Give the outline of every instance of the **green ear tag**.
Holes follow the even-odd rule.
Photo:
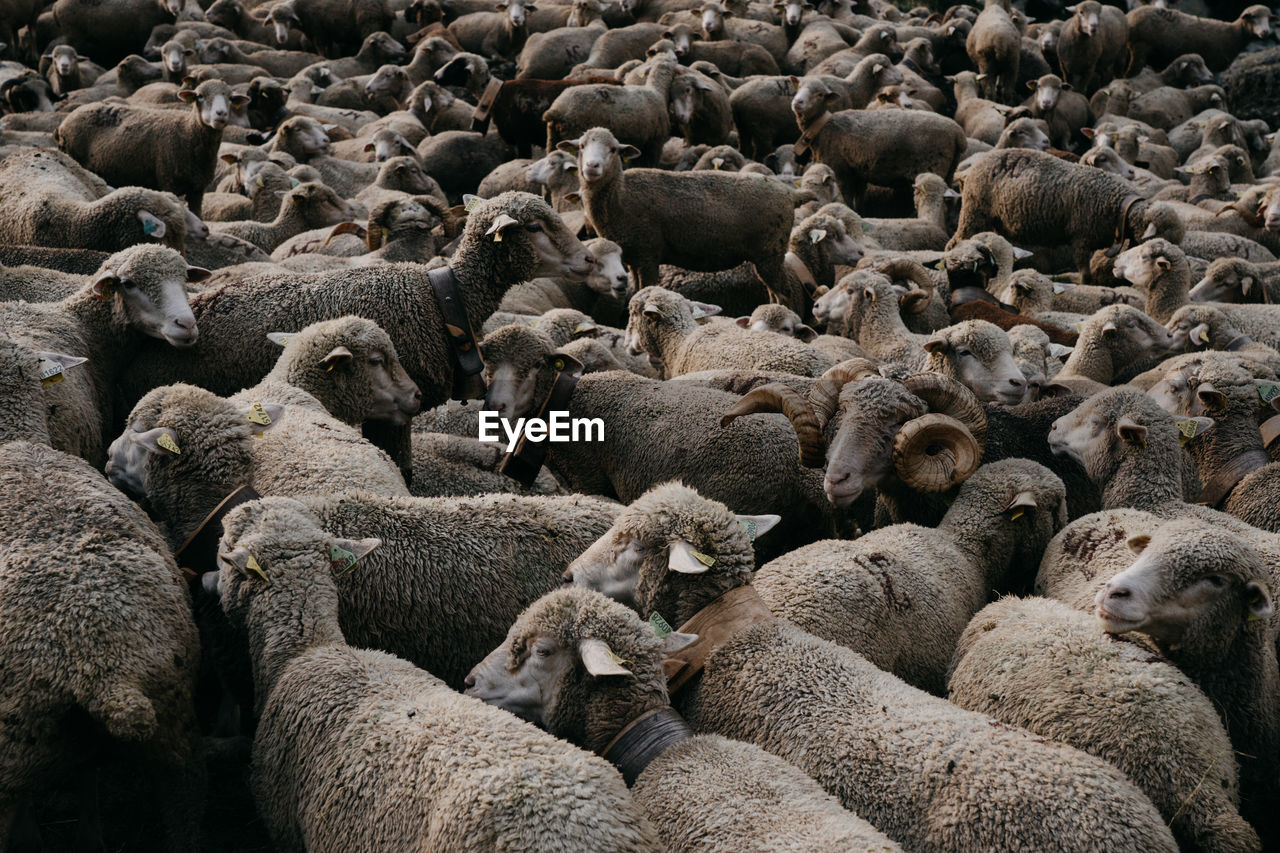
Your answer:
[[[346,574],[355,568],[357,563],[357,559],[353,553],[336,545],[331,545],[330,550],[331,574],[335,577],[339,577]]]
[[[475,195],[467,195],[464,199],[464,210],[468,213],[474,212],[483,202],[485,200]]]
[[[749,519],[738,519],[738,523],[744,528],[748,536],[749,541],[753,542],[757,535],[758,527],[757,523],[753,520]]]
[[[649,623],[658,638],[664,639],[673,633],[673,629],[659,613],[655,611],[651,615],[649,619]]]
[[[1280,385],[1272,384],[1263,384],[1258,386],[1258,392],[1260,398],[1265,405],[1270,405],[1275,398],[1280,394]]]

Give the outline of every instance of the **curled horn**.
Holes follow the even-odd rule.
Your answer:
[[[898,279],[906,279],[915,283],[918,287],[931,293],[935,290],[936,284],[933,278],[925,268],[918,262],[909,258],[895,258],[877,265],[876,269],[893,280]]]
[[[892,458],[898,476],[911,488],[924,493],[941,492],[964,481],[976,471],[982,458],[986,429],[985,412],[967,388],[941,374],[923,373],[904,379],[902,385],[926,402],[932,411],[905,424],[895,437]]]
[[[837,409],[840,392],[845,384],[871,376],[879,375],[875,364],[866,359],[854,358],[838,364],[827,370],[819,379],[809,394],[809,399],[820,428],[824,428],[826,423]]]
[[[821,427],[810,403],[796,391],[778,382],[757,388],[740,399],[721,419],[721,426],[727,426],[738,417],[756,413],[781,413],[787,416],[798,438],[800,463],[810,468],[822,468],[825,464],[825,447]]]
[[[355,234],[362,239],[366,239],[365,229],[354,222],[343,222],[334,226],[326,238],[324,245],[327,247],[333,239],[343,234]]]

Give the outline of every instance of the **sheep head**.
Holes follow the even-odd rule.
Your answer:
[[[207,270],[189,266],[178,252],[162,246],[140,244],[113,255],[104,262],[88,287],[94,297],[110,302],[116,322],[152,337],[162,339],[176,347],[187,347],[195,344],[198,334],[195,318],[188,303],[187,284],[207,278],[210,274]]]
[[[978,468],[985,440],[986,418],[981,406],[966,387],[940,374],[919,374],[897,382],[880,377],[874,365],[864,359],[851,359],[828,370],[812,388],[807,398],[781,384],[765,385],[750,392],[722,417],[723,426],[744,415],[771,412],[786,414],[798,436],[801,465],[825,469],[824,489],[830,502],[839,507],[849,506],[868,489],[878,488],[894,476],[916,491],[938,493],[962,482]]]
[[[643,618],[655,612],[677,627],[725,591],[749,582],[754,566],[753,541],[780,521],[777,515],[736,515],[722,504],[700,496],[694,489],[673,481],[649,490],[620,513],[609,530],[567,567],[564,581],[591,588],[636,609]]]
[[[480,342],[479,349],[485,363],[485,379],[487,387],[484,409],[497,412],[500,417],[512,420],[534,414],[540,402],[547,397],[558,373],[564,371],[580,376],[583,370],[582,365],[575,359],[558,351],[548,335],[529,326],[513,324],[492,331]]]
[[[610,130],[603,128],[592,128],[575,140],[567,140],[559,142],[556,149],[577,156],[578,172],[580,179],[587,188],[614,180],[622,172],[622,162],[639,157],[641,152],[634,146],[619,142]]]
[[[1015,405],[1024,401],[1026,393],[1026,382],[1012,355],[1012,346],[1006,331],[984,320],[968,320],[938,331],[923,345],[929,356],[929,369],[950,377],[970,389],[980,401]]]
[[[1204,277],[1190,290],[1188,297],[1195,302],[1253,303],[1264,301],[1261,278],[1256,267],[1243,259],[1226,257],[1213,260],[1209,266]]]
[[[1107,389],[1088,398],[1079,406],[1053,423],[1048,438],[1049,446],[1054,454],[1068,456],[1081,464],[1095,484],[1105,485],[1128,458],[1148,454],[1176,455],[1180,452],[1174,420],[1146,393],[1127,385]]]
[[[542,199],[525,192],[507,192],[483,202],[468,218],[454,261],[454,267],[466,266],[477,253],[484,253],[489,260],[482,265],[511,284],[543,276],[565,277],[573,281],[583,281],[593,268],[594,259],[553,209]]]
[[[1224,661],[1229,649],[1243,633],[1270,631],[1265,622],[1274,612],[1270,573],[1263,559],[1247,540],[1221,527],[1200,520],[1180,519],[1128,539],[1128,546],[1138,559],[1109,581],[1094,598],[1101,627],[1112,634],[1139,630],[1153,638],[1164,649],[1175,647],[1218,654],[1196,655],[1204,665]]]

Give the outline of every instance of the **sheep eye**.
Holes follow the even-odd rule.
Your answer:
[[[369,357],[368,362],[372,365],[377,366],[383,364],[384,360],[382,354],[374,354]]]
[[[539,657],[544,658],[551,656],[551,649],[543,646],[535,646],[534,650],[534,654]]]
[[[1227,580],[1223,575],[1209,575],[1206,579],[1214,588],[1222,588],[1226,586]]]
[[[971,357],[972,353],[966,349],[957,349],[957,355],[961,357]]]
[[[133,289],[137,287],[137,283],[130,279],[122,279],[118,282],[120,286],[126,289]]]
[[[543,231],[543,226],[539,223],[530,223],[524,226],[525,230],[531,233],[538,233]]]

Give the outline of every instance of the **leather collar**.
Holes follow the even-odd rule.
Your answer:
[[[628,723],[599,754],[620,770],[628,787],[632,786],[650,763],[675,744],[692,737],[694,733],[679,713],[669,706],[649,710]]]
[[[217,570],[216,551],[223,532],[221,523],[226,514],[239,505],[258,499],[260,495],[247,483],[234,490],[210,512],[175,553],[175,560],[189,580],[197,579],[205,572]]]
[[[1143,196],[1135,194],[1130,194],[1123,199],[1120,213],[1115,232],[1115,242],[1105,253],[1106,257],[1113,258],[1126,248],[1130,239],[1133,235],[1128,222],[1129,213],[1134,205],[1145,200]]]
[[[832,114],[828,111],[824,111],[822,115],[815,120],[806,128],[802,126],[802,134],[800,140],[793,145],[793,153],[797,156],[801,156],[810,149],[813,142],[830,119]]]
[[[526,435],[522,435],[514,450],[504,456],[498,469],[501,473],[514,479],[526,488],[532,485],[543,465],[547,453],[549,440],[530,441]],[[535,416],[545,422],[552,411],[566,411],[579,379],[577,375],[561,370],[557,375],[549,392]]]
[[[486,133],[488,128],[491,110],[505,81],[495,78],[491,78],[487,84],[485,89],[473,114],[470,129],[475,132]]]
[[[1269,447],[1280,435],[1280,415],[1273,415],[1265,421],[1259,427],[1263,442],[1264,448]]]
[[[451,344],[450,351],[454,369],[453,399],[465,400],[483,398],[484,392],[482,375],[485,366],[479,354],[475,338],[466,311],[465,303],[458,287],[458,282],[451,267],[446,266],[429,271],[427,275],[443,320],[445,330]]]
[[[736,634],[754,625],[775,621],[774,615],[751,585],[747,584],[729,590],[703,608],[679,628],[678,632],[696,634],[699,638],[664,661],[664,668],[667,676],[669,694],[674,695],[702,670],[706,660]]]
[[[785,267],[791,271],[801,283],[810,301],[814,300],[818,285],[810,269],[800,257],[793,252],[788,251],[784,258]]]
[[[1190,199],[1188,203],[1195,205],[1202,201],[1209,200],[1216,200],[1216,196],[1211,193],[1202,193]]]
[[[1233,490],[1244,477],[1253,471],[1271,463],[1271,459],[1264,450],[1255,448],[1239,455],[1221,467],[1212,479],[1204,485],[1201,491],[1201,503],[1207,506],[1216,508],[1228,498]]]
[[[1224,347],[1224,351],[1228,351],[1232,352],[1237,351],[1254,342],[1249,336],[1242,334],[1231,341]]]

